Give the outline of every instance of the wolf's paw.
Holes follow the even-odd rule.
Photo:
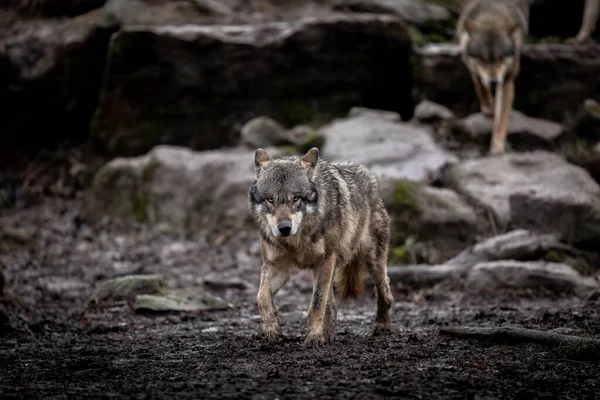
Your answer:
[[[323,346],[326,342],[325,335],[322,333],[319,334],[309,334],[305,340],[304,343],[305,347],[309,348],[314,347],[319,347]]]
[[[493,118],[494,116],[494,112],[493,108],[482,106],[481,107],[481,113],[485,116],[489,118]]]
[[[570,44],[585,44],[589,42],[589,38],[587,37],[578,37],[567,38],[569,39],[565,40],[565,43]]]
[[[271,343],[275,343],[280,342],[283,338],[283,336],[280,328],[278,327],[263,327],[263,335],[266,340]]]
[[[378,336],[389,335],[391,332],[391,327],[389,323],[376,323],[373,328],[372,332],[372,336]]]

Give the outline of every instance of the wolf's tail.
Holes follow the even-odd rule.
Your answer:
[[[343,268],[336,269],[335,281],[336,287],[341,296],[341,300],[352,299],[358,299],[362,291],[364,285],[363,276],[364,268],[360,263],[354,262]]]

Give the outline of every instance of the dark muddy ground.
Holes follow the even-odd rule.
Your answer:
[[[372,293],[366,292],[360,303],[341,305],[335,342],[322,349],[306,349],[302,346],[305,316],[311,289],[308,274],[298,275],[275,299],[281,313],[286,341],[274,346],[260,340],[255,299],[260,264],[253,232],[238,235],[219,248],[212,247],[199,237],[187,240],[160,232],[140,229],[123,236],[109,224],[93,230],[80,218],[78,201],[50,200],[26,210],[15,210],[0,218],[0,228],[5,232],[0,242],[0,259],[6,274],[5,306],[12,328],[3,327],[0,348],[0,398],[229,398],[254,399],[315,398],[504,399],[597,399],[600,395],[600,363],[567,359],[556,349],[530,344],[517,345],[495,344],[440,336],[437,332],[441,326],[511,324],[544,330],[558,328],[572,333],[600,334],[600,304],[596,301],[501,294],[484,300],[465,297],[460,291],[409,292],[395,287],[392,336],[374,339],[368,336],[375,309]],[[230,311],[162,315],[137,314],[125,306],[81,314],[97,281],[126,273],[163,273],[172,288],[201,284],[206,274],[241,278],[249,284],[247,289],[230,288],[218,293],[236,306]]]

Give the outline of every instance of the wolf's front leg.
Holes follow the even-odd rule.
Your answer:
[[[324,322],[328,304],[328,297],[332,291],[330,290],[332,282],[336,259],[336,255],[328,255],[312,270],[313,282],[313,291],[310,306],[308,312],[308,320],[307,335],[305,343],[307,346],[320,345],[325,344]]]
[[[507,137],[508,124],[511,111],[513,106],[514,96],[514,82],[512,79],[505,82],[501,88],[497,90],[496,109],[492,133],[490,148],[490,154],[501,154],[505,152],[505,148]]]
[[[579,31],[576,37],[568,39],[566,43],[577,44],[581,44],[585,43],[589,40],[592,33],[595,29],[596,23],[600,14],[600,0],[586,0],[585,3],[583,17],[581,26]]]
[[[260,285],[257,297],[257,304],[261,318],[262,330],[263,334],[268,341],[272,342],[279,341],[282,337],[278,314],[273,302],[273,298],[285,283],[289,280],[290,274],[288,268],[280,268],[268,263],[264,263],[261,268],[261,276]]]
[[[476,94],[478,98],[480,104],[480,108],[482,113],[489,117],[493,116],[494,112],[493,106],[494,100],[490,88],[486,86],[482,83],[480,78],[476,72],[471,72],[471,77],[475,87]]]

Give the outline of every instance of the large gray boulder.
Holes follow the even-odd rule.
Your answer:
[[[447,184],[472,202],[492,212],[500,228],[521,228],[557,234],[565,241],[571,243],[592,243],[600,239],[600,187],[584,169],[569,163],[557,155],[540,151],[524,153],[509,153],[499,156],[489,156],[481,159],[469,160],[449,167],[445,172],[445,180]]]
[[[418,182],[427,182],[438,177],[442,168],[458,161],[457,157],[437,145],[429,128],[403,123],[399,115],[395,113],[361,108],[353,108],[347,117],[335,120],[323,127],[320,132],[324,137],[325,143],[322,149],[323,157],[333,161],[350,161],[364,164],[382,179],[405,179]]]
[[[144,156],[129,158],[116,158],[105,165],[97,172],[91,189],[86,198],[85,209],[86,215],[93,221],[97,221],[106,215],[124,221],[138,221],[155,225],[159,224],[184,234],[192,234],[199,231],[215,234],[228,234],[242,228],[250,221],[247,210],[247,201],[248,191],[254,178],[254,150],[233,149],[197,152],[184,148],[164,145],[156,147]],[[268,149],[274,155],[278,154],[277,149]]]
[[[241,125],[259,114],[270,117],[288,127],[330,115],[342,115],[355,104],[397,110],[407,119],[412,117],[411,44],[404,22],[392,16],[351,14],[259,24],[231,25],[125,26],[112,37],[101,100],[91,125],[91,133],[98,148],[114,155],[142,155],[158,144],[184,145],[196,150],[205,150],[239,143]]]

